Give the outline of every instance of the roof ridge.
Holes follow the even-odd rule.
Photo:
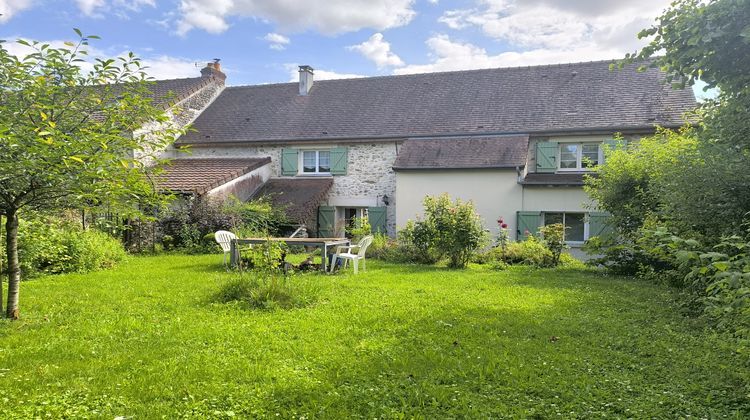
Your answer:
[[[534,69],[571,67],[594,64],[609,63],[613,63],[621,58],[608,59],[559,63],[542,64],[534,65],[524,65],[501,67],[489,67],[474,69],[455,70],[426,72],[422,73],[398,74],[369,76],[334,79],[316,80],[315,83],[354,81],[365,79],[370,80],[378,79],[418,77],[432,75],[442,75],[462,73],[472,73],[492,71],[510,71],[522,69]],[[293,85],[298,83],[295,80],[290,82],[278,82],[258,84],[227,86],[227,89],[248,88],[257,87],[285,85]]]

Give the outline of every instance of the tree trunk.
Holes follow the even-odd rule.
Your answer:
[[[18,307],[19,299],[20,279],[21,275],[18,254],[18,216],[16,211],[8,211],[6,215],[6,246],[8,265],[8,295],[6,309],[6,316],[14,320],[19,318],[19,309]]]
[[[3,278],[2,273],[3,275],[2,262],[3,258],[1,256],[0,259],[0,315],[3,311]],[[4,214],[0,213],[0,238],[2,238],[3,228],[2,230],[3,215]],[[0,257],[2,254],[2,246],[0,246]],[[2,243],[2,239],[0,239],[0,244]]]

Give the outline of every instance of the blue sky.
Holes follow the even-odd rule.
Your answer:
[[[74,27],[103,38],[91,44],[95,55],[113,56],[132,50],[149,64],[151,75],[157,78],[193,77],[208,60],[220,58],[230,86],[291,81],[295,77],[297,65],[307,64],[315,68],[315,79],[415,73],[494,67],[546,64],[618,58],[642,45],[635,35],[639,30],[651,25],[670,0],[609,1],[601,0],[477,0],[458,1],[437,0],[0,0],[0,37],[9,41],[22,38],[58,43],[75,38]],[[10,51],[22,55],[23,48],[7,43]]]

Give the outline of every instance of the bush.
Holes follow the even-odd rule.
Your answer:
[[[473,202],[464,202],[458,198],[454,203],[446,193],[436,197],[429,196],[424,198],[425,219],[423,223],[427,225],[432,234],[432,244],[438,253],[449,258],[448,266],[452,268],[464,268],[470,260],[473,253],[487,242],[487,236],[480,218],[476,212]]]
[[[403,230],[398,232],[398,240],[397,245],[389,250],[386,255],[386,259],[391,262],[404,263],[433,264],[440,260],[440,255],[433,244],[434,233],[429,225],[423,222],[416,222],[409,220]]]
[[[44,274],[56,274],[72,272],[89,272],[113,267],[127,256],[122,244],[116,239],[103,232],[93,229],[83,231],[77,224],[50,218],[37,217],[20,221],[19,238],[19,256],[21,268],[24,276],[32,277]],[[7,267],[7,262],[3,260],[3,267]]]
[[[550,267],[554,266],[554,258],[553,254],[542,241],[533,236],[529,236],[526,240],[513,242],[509,243],[503,251],[501,248],[494,248],[499,255],[497,259],[499,259],[508,264],[513,265],[520,264],[525,265],[529,265],[537,267]]]
[[[561,223],[556,223],[543,226],[539,230],[542,236],[547,249],[552,253],[552,266],[558,266],[562,252],[567,246],[564,240],[565,226]]]
[[[300,308],[312,305],[317,299],[317,290],[292,281],[291,277],[279,275],[263,276],[255,276],[251,273],[241,273],[223,286],[216,296],[216,300],[221,303],[227,303],[236,302],[251,309],[259,309],[266,310]]]
[[[174,204],[171,209],[159,218],[158,225],[162,236],[161,241],[165,249],[180,249],[185,252],[194,253],[216,252],[218,248],[215,242],[207,239],[211,235],[220,230],[229,230],[243,236],[255,236],[261,234],[277,235],[286,222],[283,211],[274,207],[266,201],[258,200],[244,203],[232,196],[225,201],[221,201],[208,198],[192,198]]]

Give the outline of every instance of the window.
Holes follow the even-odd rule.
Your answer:
[[[561,223],[566,227],[564,237],[566,242],[584,242],[588,236],[588,228],[586,219],[584,213],[562,213],[564,212],[555,213],[549,212],[551,213],[544,213],[544,225],[548,225],[557,223]]]
[[[330,151],[302,151],[302,172],[310,174],[328,174],[331,172],[330,157]]]
[[[600,143],[561,143],[560,148],[559,169],[562,171],[583,171],[588,170],[598,165],[602,160]]]

